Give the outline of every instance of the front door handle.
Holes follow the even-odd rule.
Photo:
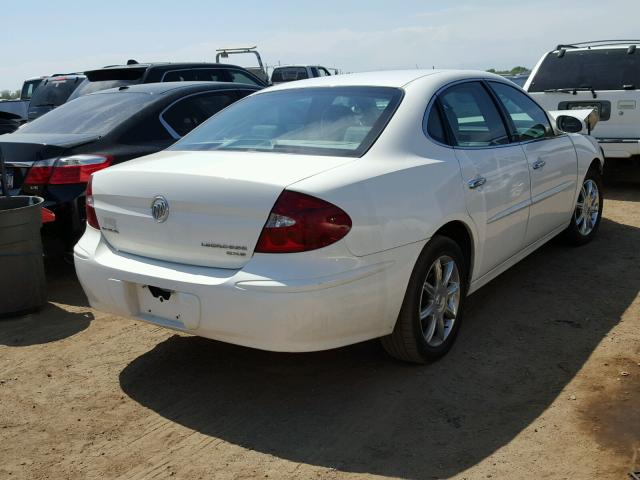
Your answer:
[[[486,182],[486,178],[481,176],[478,176],[468,181],[468,185],[470,189],[474,189],[479,187],[485,184]]]
[[[546,163],[544,160],[538,160],[532,164],[532,168],[535,170],[540,169],[544,167]]]

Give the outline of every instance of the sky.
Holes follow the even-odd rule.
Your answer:
[[[600,39],[640,38],[640,1],[540,0],[523,2],[495,0],[472,1],[390,0],[254,1],[155,0],[65,1],[31,0],[4,10],[0,16],[0,89],[17,90],[26,78],[57,73],[88,70],[110,64],[120,64],[131,58],[141,61],[214,61],[216,47],[257,45],[265,64],[291,63],[318,64],[341,69],[348,72],[402,68],[431,68],[508,69],[517,65],[533,67],[542,54],[561,43]],[[249,59],[231,58],[234,63],[247,65]]]

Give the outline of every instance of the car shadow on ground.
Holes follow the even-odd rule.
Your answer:
[[[85,294],[80,285],[77,278],[74,265],[61,258],[52,258],[45,261],[45,268],[47,279],[47,292],[49,301],[73,306],[89,308],[89,304]]]
[[[443,360],[427,366],[406,365],[387,358],[376,341],[341,349],[311,354],[278,354],[237,347],[196,337],[173,336],[131,362],[120,374],[120,385],[131,398],[168,419],[195,430],[247,448],[294,461],[347,471],[419,479],[448,477],[470,468],[512,440],[550,405],[619,320],[638,293],[640,272],[636,269],[630,278],[629,267],[639,263],[640,229],[604,219],[597,239],[582,248],[570,248],[553,241],[469,298],[465,323],[455,346]]]
[[[611,182],[605,188],[604,194],[606,199],[630,202],[640,202],[640,182],[629,182],[617,181],[615,182]]]
[[[88,308],[88,302],[76,277],[74,267],[64,262],[60,258],[45,261],[45,269],[47,280],[47,293],[48,303],[36,312],[18,316],[0,319],[0,344],[10,346],[26,346],[57,341],[73,335],[87,328],[94,317]],[[56,303],[72,306],[72,310],[77,306],[77,312],[71,311],[68,307],[64,309],[59,307]]]

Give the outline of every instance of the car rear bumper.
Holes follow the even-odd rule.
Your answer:
[[[640,138],[597,138],[598,143],[602,146],[606,158],[629,158],[640,155]]]
[[[342,346],[389,334],[393,329],[414,262],[424,244],[414,244],[367,257],[352,257],[340,242],[332,247],[337,255],[298,254],[276,255],[255,254],[247,265],[239,270],[192,266],[160,261],[114,251],[107,245],[99,231],[89,228],[74,250],[76,271],[92,307],[109,313],[131,317],[172,329],[235,344],[267,350],[295,352],[323,350]],[[148,285],[171,292],[169,300],[154,297]]]

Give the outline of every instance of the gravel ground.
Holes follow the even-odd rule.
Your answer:
[[[258,351],[174,333],[143,323],[94,311],[89,307],[70,266],[47,264],[50,302],[40,313],[0,321],[0,479],[135,479],[348,478],[379,477],[483,479],[622,479],[640,464],[640,184],[610,185],[599,237],[586,247],[570,248],[553,241],[469,298],[466,320],[456,345],[445,359],[426,367],[406,365],[387,359],[376,341],[315,354],[278,354]]]

